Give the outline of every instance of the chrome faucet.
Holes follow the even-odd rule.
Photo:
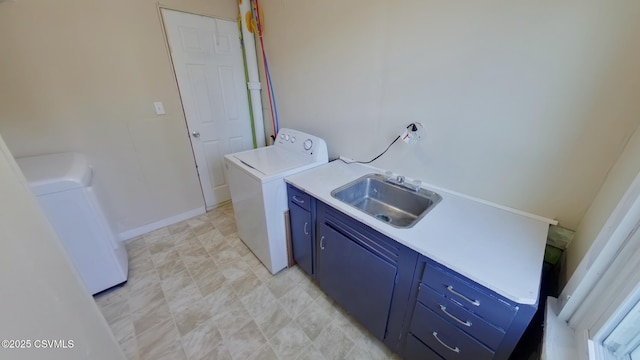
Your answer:
[[[411,180],[406,180],[405,176],[401,175],[394,174],[390,171],[386,171],[384,175],[384,179],[388,182],[414,191],[418,191],[421,186],[421,181],[417,179]]]

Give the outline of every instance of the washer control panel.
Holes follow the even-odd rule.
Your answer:
[[[324,140],[318,137],[300,131],[283,128],[278,133],[274,146],[284,148],[287,150],[306,155],[312,157],[314,161],[319,160],[327,161],[328,157],[328,153],[326,144]]]

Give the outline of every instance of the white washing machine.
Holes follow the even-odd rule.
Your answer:
[[[288,262],[286,236],[285,212],[288,210],[285,177],[327,163],[328,157],[326,142],[321,138],[291,129],[281,129],[273,146],[266,147],[225,155],[225,163],[239,237],[273,274],[287,267]]]
[[[16,160],[27,180],[32,191],[38,200],[89,293],[94,294],[126,281],[128,274],[128,260],[125,245],[116,238],[102,210],[92,187],[93,172],[85,156],[77,153],[61,153],[48,155],[20,158]]]

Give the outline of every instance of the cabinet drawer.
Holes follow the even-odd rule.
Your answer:
[[[311,197],[307,194],[296,188],[288,184],[288,191],[289,203],[297,205],[310,212],[311,207],[310,205],[311,201]]]
[[[450,323],[469,334],[492,349],[497,349],[504,336],[504,331],[495,327],[481,318],[463,308],[455,301],[435,292],[427,286],[421,284],[419,290],[418,299],[421,303],[446,320]],[[427,320],[417,319],[423,322]]]
[[[422,282],[446,297],[454,300],[460,304],[465,308],[500,328],[504,329],[508,328],[517,311],[517,307],[493,292],[489,290],[460,277],[456,276],[433,264],[428,261],[422,277]]]
[[[441,357],[414,336],[409,334],[406,344],[403,359],[408,360],[442,360],[442,357]]]
[[[449,323],[421,304],[417,303],[410,328],[410,332],[419,339],[444,358],[454,360],[468,359],[471,360],[488,360],[493,358],[494,352]]]

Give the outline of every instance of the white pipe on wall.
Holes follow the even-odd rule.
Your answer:
[[[255,40],[254,33],[248,29],[253,25],[247,22],[247,18],[251,19],[251,6],[249,0],[238,0],[241,20],[241,28],[243,40],[243,44],[246,56],[246,63],[248,75],[248,88],[252,104],[252,108],[255,132],[257,146],[261,147],[265,146],[265,132],[262,108],[262,100],[260,92],[261,88],[255,46]]]

